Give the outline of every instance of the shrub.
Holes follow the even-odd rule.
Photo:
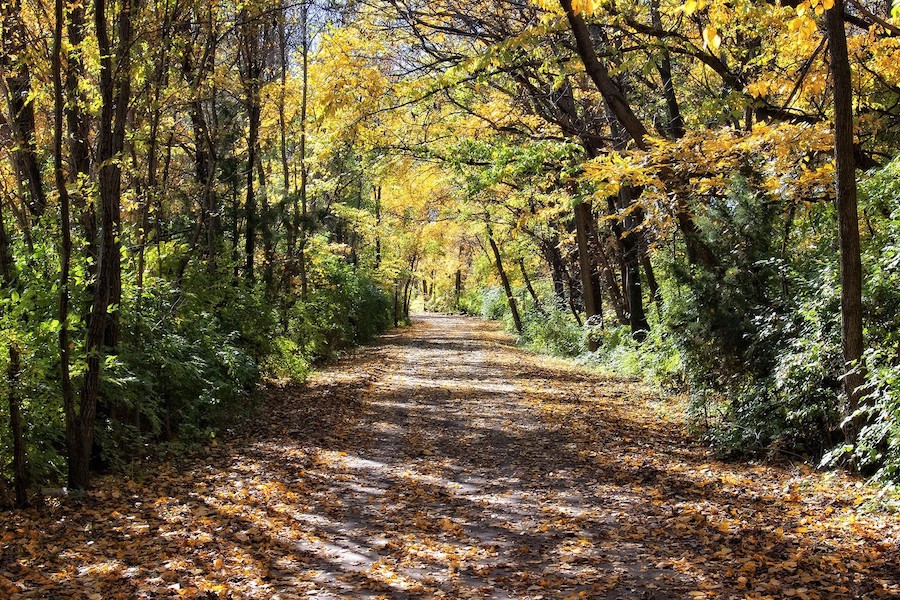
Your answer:
[[[584,332],[564,308],[553,305],[546,307],[541,311],[530,305],[526,305],[523,311],[523,331],[521,343],[538,351],[564,357],[574,357],[586,351]]]
[[[596,327],[592,328],[589,334],[598,342],[598,348],[596,352],[586,357],[587,361],[616,373],[633,377],[638,377],[665,390],[680,391],[685,387],[685,376],[680,354],[669,331],[653,322],[646,339],[642,342],[636,342],[628,326],[608,323],[604,328]]]
[[[508,301],[502,287],[498,286],[492,286],[481,291],[480,304],[477,313],[484,318],[494,320],[503,320],[509,311]]]
[[[310,363],[297,342],[287,336],[278,336],[273,343],[273,352],[264,360],[263,370],[269,375],[281,380],[288,380],[297,382],[304,381],[310,372]]]
[[[866,269],[864,305],[867,343],[869,348],[864,357],[863,365],[866,377],[866,393],[863,399],[864,425],[855,446],[839,445],[825,459],[824,463],[834,463],[843,458],[850,458],[865,472],[872,474],[879,480],[900,483],[900,242],[900,159],[896,159],[886,166],[870,173],[860,183],[860,202],[864,216],[864,233],[863,264]]]
[[[340,261],[334,261],[323,270],[326,280],[325,284],[311,289],[307,299],[294,304],[286,335],[297,344],[305,358],[310,362],[331,357],[348,347],[368,342],[392,325],[392,299],[371,280],[361,275],[350,266]]]
[[[670,263],[674,288],[667,291],[663,318],[681,357],[692,393],[694,418],[701,418],[710,438],[724,451],[741,453],[781,450],[791,453],[819,455],[833,442],[839,421],[837,411],[840,382],[839,333],[832,315],[838,315],[835,279],[829,263],[818,260],[816,246],[787,255],[781,247],[782,240],[773,235],[783,218],[776,205],[749,191],[743,181],[735,181],[730,196],[712,201],[702,220],[707,242],[722,263],[719,272]]]

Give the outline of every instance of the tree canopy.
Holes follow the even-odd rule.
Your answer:
[[[88,487],[91,470],[121,468],[152,443],[211,439],[247,414],[259,378],[303,380],[312,364],[407,321],[411,310],[463,311],[506,320],[524,344],[652,379],[665,388],[691,393],[694,424],[721,450],[738,453],[784,452],[897,481],[900,476],[900,380],[898,358],[900,191],[900,7],[883,0],[554,0],[477,2],[396,0],[217,2],[213,0],[11,0],[2,6],[0,161],[0,353],[3,430],[0,434],[0,500],[25,504],[36,484],[64,481],[74,490]]]

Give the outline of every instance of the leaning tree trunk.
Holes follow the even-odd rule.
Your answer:
[[[534,303],[535,309],[541,314],[546,316],[547,315],[533,286],[530,278],[523,258],[519,258],[518,263],[526,288]]]
[[[487,229],[488,240],[494,256],[495,262],[507,299],[516,330],[519,334],[523,334],[523,326],[515,298],[512,292],[511,286],[506,272],[503,266],[499,249],[493,237],[489,226]]]
[[[565,13],[575,40],[576,51],[588,75],[600,93],[617,122],[621,125],[639,149],[646,150],[648,146],[646,139],[647,129],[632,109],[623,91],[612,78],[608,68],[595,51],[590,31],[583,17],[573,6],[573,0],[560,0],[560,4]],[[720,264],[716,257],[701,238],[696,225],[685,203],[676,196],[676,220],[685,237],[690,263],[698,262],[709,268],[719,270]],[[671,172],[663,168],[661,177],[665,183],[676,183]]]

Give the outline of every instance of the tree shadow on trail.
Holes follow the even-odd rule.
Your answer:
[[[842,487],[830,495],[820,477],[796,469],[726,464],[714,460],[680,431],[656,421],[645,397],[628,395],[629,383],[607,377],[567,372],[493,342],[496,334],[477,321],[443,318],[420,324],[329,367],[307,385],[271,388],[255,422],[237,436],[177,464],[162,465],[140,485],[108,479],[86,502],[12,514],[0,524],[0,597],[19,597],[198,598],[617,598],[889,597],[900,590],[897,543],[864,517],[848,522],[853,505]]]

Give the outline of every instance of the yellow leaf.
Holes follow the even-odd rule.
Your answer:
[[[703,31],[703,38],[706,46],[713,51],[717,51],[721,43],[721,38],[719,35],[715,26],[709,24]]]

